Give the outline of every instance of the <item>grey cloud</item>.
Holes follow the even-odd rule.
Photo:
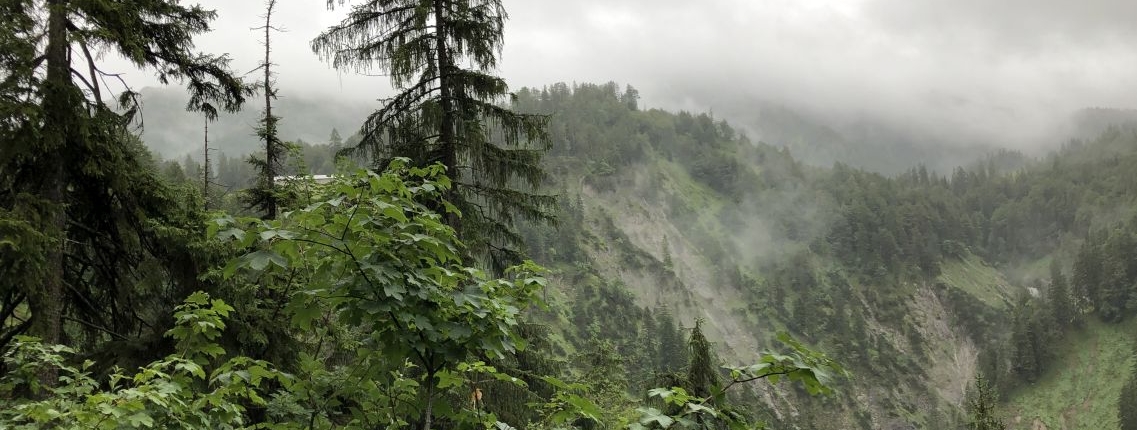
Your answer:
[[[1024,0],[998,1],[869,0],[827,1],[805,0],[714,0],[705,2],[647,1],[606,2],[588,1],[568,2],[526,1],[525,11],[552,7],[560,21],[523,24],[547,33],[544,39],[574,42],[574,48],[549,52],[536,45],[514,44],[505,68],[512,72],[511,58],[539,57],[554,69],[553,74],[630,82],[640,87],[646,99],[666,107],[710,108],[746,105],[745,99],[761,99],[826,113],[848,121],[873,116],[938,135],[947,131],[969,141],[991,141],[1021,147],[1052,138],[1052,125],[1075,109],[1087,106],[1133,106],[1137,92],[1128,77],[1137,72],[1137,46],[1130,42],[1135,31],[1126,18],[1137,12],[1137,2],[1115,1],[1068,2]],[[636,11],[624,26],[602,27],[588,18],[607,9],[612,17],[629,16],[628,9]],[[539,72],[527,69],[519,72],[527,83]],[[732,112],[742,118],[752,112]]]
[[[1003,0],[999,1],[971,0],[940,1],[930,0],[873,0],[866,4],[865,11],[879,23],[893,30],[934,40],[984,43],[984,40],[996,40],[1003,46],[1014,46],[1018,49],[1043,52],[1051,50],[1056,45],[1106,45],[1120,43],[1131,45],[1124,40],[1137,36],[1137,31],[1125,18],[1137,15],[1137,2],[1111,0]]]
[[[1131,107],[1137,99],[1137,88],[1131,78],[1137,71],[1137,28],[1128,21],[1137,14],[1137,2],[1126,0],[954,0],[504,0],[510,15],[500,72],[514,87],[542,85],[560,81],[614,81],[636,85],[648,106],[708,110],[745,121],[750,101],[761,100],[830,115],[837,122],[876,117],[930,133],[952,133],[968,140],[990,140],[1021,147],[1051,138],[1051,125],[1074,110],[1089,106]],[[311,53],[307,42],[343,13],[328,11],[321,0],[282,1],[279,23],[290,30],[277,38],[275,56],[284,92],[372,100],[391,93],[386,79],[335,72]],[[216,32],[200,40],[203,51],[232,53],[240,70],[254,68],[261,48],[252,30],[263,7],[258,1],[209,0],[202,3],[220,10]]]

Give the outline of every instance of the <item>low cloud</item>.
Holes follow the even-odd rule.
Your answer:
[[[726,117],[745,119],[751,100],[762,100],[827,115],[839,122],[875,118],[934,133],[949,132],[970,141],[987,140],[1018,147],[1050,142],[1051,126],[1075,110],[1087,106],[1134,107],[1137,103],[1137,28],[1128,21],[1137,14],[1137,3],[1126,0],[1091,0],[1076,2],[1053,0],[964,0],[948,2],[928,0],[638,0],[606,1],[505,0],[510,16],[500,73],[515,87],[563,82],[626,82],[640,89],[646,105],[665,108],[712,109]],[[327,11],[322,1],[281,3],[278,22],[290,31],[277,37],[274,61],[280,64],[280,82],[285,91],[372,100],[391,94],[386,79],[335,72],[311,53],[307,41],[341,17],[344,10]],[[254,68],[262,48],[252,30],[263,10],[258,2],[211,0],[202,3],[219,10],[218,30],[201,40],[199,47],[210,52],[231,52],[240,70]]]

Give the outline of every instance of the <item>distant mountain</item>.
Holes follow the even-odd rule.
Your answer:
[[[158,155],[168,159],[179,159],[188,154],[199,159],[203,140],[204,120],[201,115],[184,110],[188,97],[180,89],[168,88],[146,88],[141,90],[142,96],[144,129],[141,135],[148,147]],[[355,133],[366,117],[376,107],[371,104],[338,100],[299,97],[283,93],[274,105],[274,113],[282,117],[280,125],[282,138],[289,141],[301,140],[311,143],[325,143],[335,128],[345,139]],[[211,146],[231,156],[237,156],[257,151],[259,143],[253,131],[263,106],[258,98],[252,98],[243,111],[236,114],[222,114],[217,120],[209,125],[209,138]]]
[[[1039,157],[1072,139],[1093,140],[1113,127],[1118,131],[1137,130],[1137,110],[1095,107],[1078,110],[1050,125],[1050,134],[1040,140],[1014,145],[1020,151],[1008,150],[1008,142],[988,141],[930,132],[892,120],[879,118],[862,118],[854,120],[839,120],[790,106],[754,100],[743,105],[729,107],[726,112],[744,112],[731,115],[731,122],[753,133],[756,139],[769,144],[788,148],[796,158],[808,164],[819,166],[831,166],[837,162],[854,167],[891,175],[903,172],[915,165],[923,165],[932,171],[949,174],[957,167],[968,167],[992,157],[1004,159],[1019,167],[1030,158]],[[1018,160],[1006,160],[1012,155]]]
[[[771,103],[756,102],[753,107],[745,109],[746,114],[731,121],[755,132],[757,139],[768,144],[789,148],[795,157],[809,164],[820,166],[831,166],[836,162],[885,174],[901,173],[915,165],[925,165],[930,170],[948,174],[956,167],[969,165],[1000,149],[998,144],[963,141],[959,141],[947,136],[935,136],[925,132],[906,130],[904,126],[877,119],[862,118],[852,121],[837,121],[790,107]]]
[[[1071,138],[1087,139],[1095,137],[1103,132],[1112,125],[1121,129],[1137,129],[1137,109],[1121,109],[1096,107],[1082,109],[1073,113],[1071,117]]]

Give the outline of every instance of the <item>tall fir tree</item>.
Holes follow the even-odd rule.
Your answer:
[[[343,146],[344,142],[337,128],[333,128],[331,132],[329,137],[328,144],[332,150],[338,152]]]
[[[709,399],[707,404],[721,411],[726,411],[725,397],[722,392],[722,385],[717,363],[710,343],[702,332],[701,325],[703,321],[700,317],[695,323],[688,340],[688,358],[687,371],[684,384],[689,393],[699,398]],[[700,414],[695,417],[701,428],[726,428],[726,423],[714,418]]]
[[[272,23],[272,16],[276,4],[276,0],[269,0],[266,4],[263,26],[254,29],[263,32],[264,57],[259,67],[263,73],[262,81],[258,83],[264,98],[264,109],[255,132],[264,145],[264,158],[251,154],[247,160],[257,172],[254,186],[248,190],[245,198],[248,205],[259,210],[265,219],[276,219],[280,201],[277,191],[275,178],[281,173],[281,166],[287,152],[284,142],[279,138],[278,125],[281,118],[273,114],[273,101],[277,99],[272,59],[271,36],[273,31],[280,31]]]
[[[984,376],[981,373],[976,375],[974,383],[967,399],[967,411],[969,416],[968,427],[969,430],[1004,430],[1007,426],[996,416],[997,396],[993,389]]]
[[[1012,357],[1011,364],[1012,372],[1030,382],[1035,382],[1042,372],[1042,358],[1040,354],[1040,332],[1035,320],[1035,310],[1029,298],[1025,298],[1022,302],[1012,310],[1011,353]]]
[[[1098,234],[1092,234],[1083,242],[1074,262],[1071,281],[1073,288],[1075,302],[1079,304],[1079,308],[1086,313],[1096,313],[1100,300],[1103,264],[1101,253],[1098,244],[1103,240]]]
[[[1137,365],[1133,365],[1130,369],[1128,378],[1123,386],[1119,397],[1117,414],[1120,430],[1137,430]]]
[[[689,359],[686,379],[690,393],[699,397],[708,398],[717,392],[722,387],[718,369],[710,343],[702,332],[701,327],[702,319],[697,319],[691,333],[688,343],[688,355]]]
[[[681,328],[677,323],[671,312],[667,307],[663,307],[659,312],[656,326],[660,337],[657,359],[657,368],[659,372],[666,374],[679,373],[687,363],[687,350]]]
[[[26,280],[0,280],[0,290],[22,294],[32,317],[28,332],[51,344],[63,341],[65,318],[84,322],[83,329],[114,337],[137,325],[139,306],[127,280],[139,260],[140,248],[155,254],[170,251],[145,228],[147,219],[169,210],[169,196],[147,165],[145,150],[128,128],[139,111],[136,94],[116,75],[103,71],[99,60],[106,52],[120,55],[137,67],[154,70],[160,82],[184,81],[191,91],[189,107],[214,118],[220,109],[237,110],[248,90],[227,68],[228,58],[193,52],[193,36],[207,31],[215,13],[196,6],[183,6],[172,0],[141,0],[124,2],[60,0],[2,2],[0,21],[13,32],[2,31],[0,45],[14,51],[0,55],[6,69],[0,76],[0,128],[0,212],[12,215],[14,223],[42,233],[35,246],[0,255],[0,267],[28,263],[19,261],[34,255],[38,260]],[[123,83],[118,110],[106,105],[112,91],[107,82]],[[54,375],[47,374],[44,382],[54,383]]]
[[[215,175],[211,168],[212,164],[211,159],[211,152],[216,149],[210,147],[209,134],[209,127],[210,119],[205,117],[203,128],[203,148],[202,152],[203,158],[203,163],[201,189],[203,200],[203,208],[206,212],[210,210],[211,196],[210,190],[215,184],[213,180]]]
[[[455,185],[446,197],[462,214],[446,214],[446,222],[457,230],[474,255],[497,270],[521,258],[516,247],[522,242],[512,225],[518,220],[551,220],[550,210],[556,199],[536,193],[546,176],[540,165],[540,156],[548,146],[545,116],[516,113],[500,104],[509,100],[505,81],[493,74],[503,42],[503,28],[507,15],[500,0],[378,0],[368,1],[328,0],[328,6],[353,4],[347,17],[312,40],[312,48],[338,69],[379,70],[387,74],[398,92],[367,118],[361,129],[362,140],[353,149],[370,156],[380,168],[393,157],[409,157],[416,165],[443,164]]]
[[[1048,302],[1053,321],[1057,326],[1057,330],[1060,331],[1070,327],[1075,327],[1081,325],[1081,316],[1073,300],[1070,292],[1069,285],[1057,261],[1052,261],[1050,268],[1050,286],[1048,294]]]

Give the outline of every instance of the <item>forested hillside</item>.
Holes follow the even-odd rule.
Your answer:
[[[1058,345],[1054,327],[1067,325],[1094,300],[1084,286],[1070,294],[1070,303],[1045,305],[1027,298],[1030,287],[1050,301],[1048,261],[1056,260],[1055,270],[1073,275],[1076,249],[1094,229],[1105,229],[1133,216],[1132,179],[1118,153],[1132,155],[1133,136],[1114,129],[1087,143],[1075,143],[1026,170],[1008,170],[1000,153],[970,169],[959,168],[949,177],[937,177],[920,166],[892,179],[838,165],[833,169],[806,168],[783,149],[749,141],[724,122],[703,114],[637,110],[634,89],[607,84],[520,91],[518,107],[539,112],[554,112],[550,126],[554,143],[548,163],[565,205],[561,228],[530,233],[530,254],[543,263],[562,268],[577,331],[621,327],[613,340],[628,355],[648,339],[630,337],[629,333],[650,333],[651,324],[606,320],[607,316],[635,313],[621,307],[604,309],[621,296],[650,314],[661,313],[688,327],[704,317],[724,357],[745,358],[747,352],[768,345],[771,333],[784,328],[824,346],[859,374],[873,375],[851,388],[858,398],[878,398],[881,405],[867,414],[863,403],[850,402],[845,409],[862,415],[837,422],[834,428],[862,425],[872,428],[912,423],[926,428],[958,420],[966,383],[981,368],[1003,393],[1040,376],[1051,344]],[[1035,308],[1064,309],[1077,299],[1081,310],[1058,316],[1040,313]],[[827,417],[803,418],[806,427],[822,428],[835,422]],[[642,359],[630,359],[628,373],[643,372]],[[591,341],[576,334],[578,347]]]
[[[725,428],[866,429],[1137,428],[1134,321],[1137,311],[1137,135],[1126,111],[1090,110],[1081,113],[1083,140],[1040,142],[1061,148],[1041,158],[964,143],[937,153],[937,141],[909,147],[906,134],[868,126],[840,132],[788,110],[762,110],[765,136],[753,136],[711,113],[646,109],[632,85],[577,83],[511,90],[495,73],[506,15],[500,1],[375,2],[346,8],[342,21],[313,36],[312,51],[337,69],[377,70],[395,91],[375,108],[288,99],[273,77],[273,0],[262,15],[264,56],[254,83],[232,73],[227,57],[196,53],[193,42],[216,16],[210,11],[159,0],[118,3],[13,1],[0,10],[0,428],[531,429],[721,429]],[[133,92],[120,75],[107,74],[91,50],[113,53],[189,89],[187,100],[154,91]],[[932,157],[940,165],[900,165],[913,158]]]
[[[1023,169],[1007,169],[1002,153],[943,177],[918,166],[892,178],[841,166],[826,170],[804,166],[784,149],[752,142],[725,123],[705,114],[637,110],[634,89],[611,85],[559,85],[519,92],[519,108],[554,113],[550,126],[554,143],[547,162],[564,205],[559,228],[534,229],[527,235],[531,256],[561,271],[557,279],[573,312],[577,348],[590,344],[589,336],[608,337],[626,357],[633,357],[651,325],[612,317],[633,314],[626,306],[673,318],[686,328],[703,319],[723,359],[744,360],[750,351],[769,345],[771,333],[784,328],[832,353],[856,375],[836,409],[832,403],[791,403],[802,410],[794,421],[807,428],[900,428],[952,428],[964,422],[963,405],[967,383],[981,370],[1003,394],[1042,378],[1072,330],[1093,313],[1114,322],[1134,313],[1122,305],[1133,290],[1124,259],[1133,250],[1119,237],[1135,214],[1134,176],[1127,173],[1137,149],[1137,136],[1115,128],[1088,142],[1077,141]],[[1091,256],[1108,246],[1120,258],[1111,269],[1101,269]],[[1091,273],[1113,273],[1125,277],[1111,281],[1085,278]],[[628,375],[635,375],[644,358],[627,359]],[[1121,287],[1109,299],[1097,290],[1106,284]],[[774,412],[791,406],[773,401]]]

